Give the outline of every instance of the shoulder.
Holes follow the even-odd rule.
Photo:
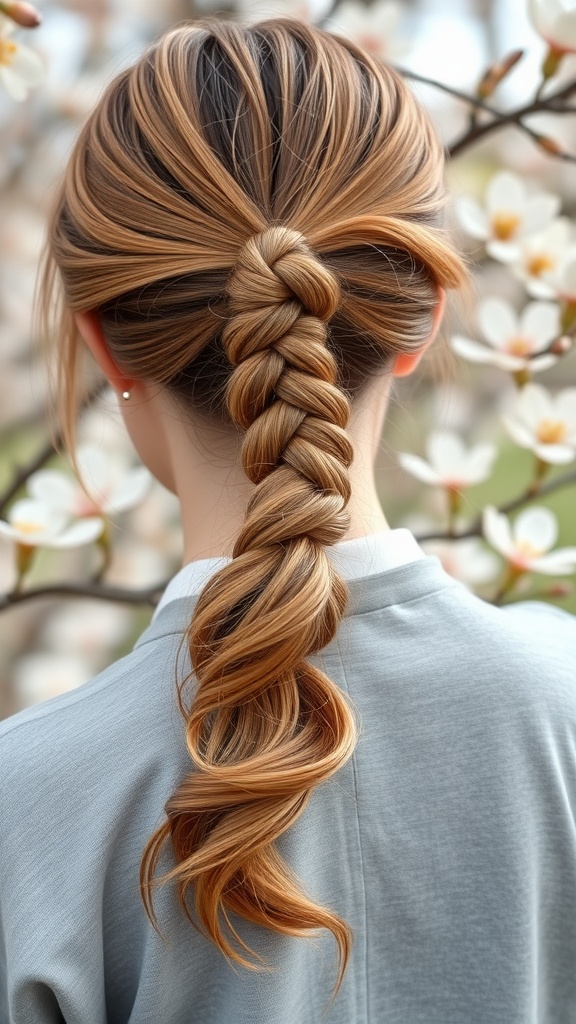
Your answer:
[[[507,708],[514,717],[526,715],[558,723],[568,721],[576,728],[576,617],[564,610],[543,601],[520,601],[502,606],[495,606],[471,594],[461,595],[450,626],[453,672],[459,675],[465,671],[473,683],[481,687],[485,698],[501,709]]]
[[[514,638],[521,637],[524,646],[517,654],[530,654],[530,657],[544,658],[557,667],[564,666],[573,676],[576,669],[576,617],[567,611],[545,602],[535,601],[519,601],[499,609],[506,635]]]
[[[176,665],[180,637],[168,635],[136,647],[128,654],[76,689],[19,712],[0,723],[0,776],[2,780],[0,815],[21,813],[30,804],[43,799],[51,806],[60,792],[72,799],[75,793],[79,801],[89,800],[91,793],[98,794],[115,779],[119,785],[125,772],[136,770],[150,749],[150,741],[157,732],[173,731],[178,714],[176,703]]]
[[[353,652],[360,674],[366,673],[378,680],[397,678],[402,682],[402,693],[423,687],[423,693],[476,706],[508,709],[512,715],[521,708],[533,716],[548,711],[560,720],[565,712],[576,726],[576,616],[543,601],[521,601],[501,607],[485,601],[437,567],[428,569],[428,586],[407,587],[405,578],[401,591],[387,597],[386,579],[380,580],[378,601],[360,609],[359,616],[353,616],[347,631],[348,642],[340,644],[341,653]]]

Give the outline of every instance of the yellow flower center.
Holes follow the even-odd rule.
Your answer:
[[[508,352],[513,355],[522,356],[526,356],[531,353],[532,349],[529,339],[519,336],[509,340],[506,347]]]
[[[545,419],[539,422],[536,434],[539,441],[545,444],[556,444],[562,442],[566,436],[567,432],[566,424],[560,420],[556,421]]]
[[[521,218],[517,215],[511,213],[501,212],[494,215],[492,219],[492,230],[494,235],[498,240],[507,241],[512,238],[521,222]]]
[[[42,524],[19,520],[12,523],[12,526],[21,533],[29,535],[35,535],[42,534],[45,528]]]
[[[10,40],[0,39],[0,65],[4,65],[9,66],[12,62],[17,51],[17,44]]]
[[[548,255],[544,253],[538,253],[529,258],[526,265],[528,272],[531,276],[538,277],[543,273],[554,269],[555,261]]]
[[[523,540],[519,540],[516,544],[516,549],[518,554],[523,559],[531,560],[531,559],[539,557],[543,554],[543,549],[535,547],[527,541]]]

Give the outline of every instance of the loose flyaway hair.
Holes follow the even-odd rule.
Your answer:
[[[96,310],[111,354],[126,375],[163,386],[191,417],[210,418],[242,436],[241,466],[254,486],[231,562],[209,580],[195,606],[186,638],[192,671],[177,690],[192,767],[165,805],[166,820],[145,845],[140,876],[142,899],[153,925],[152,887],[174,879],[183,911],[231,961],[256,969],[261,966],[230,914],[285,935],[311,936],[324,927],[333,933],[339,949],[340,983],[350,952],[351,930],[333,909],[313,903],[278,851],[276,841],[303,811],[313,790],[346,763],[356,746],[355,719],[344,693],[308,659],[335,637],[348,593],[325,551],[348,531],[349,467],[354,453],[347,431],[351,402],[376,375],[386,373],[398,354],[416,352],[428,338],[440,287],[458,287],[466,273],[441,226],[444,199],[442,148],[426,115],[399,74],[347,40],[291,18],[274,18],[246,28],[229,20],[205,19],[170,31],[113,80],[82,130],[71,156],[51,219],[41,290],[46,318],[58,302],[61,415],[66,440],[73,446],[78,394],[79,341],[73,313]],[[172,853],[174,867],[159,879],[154,876],[164,847]]]

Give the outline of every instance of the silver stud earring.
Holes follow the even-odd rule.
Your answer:
[[[131,394],[129,390],[126,390],[122,392],[122,398],[127,401],[131,398]]]

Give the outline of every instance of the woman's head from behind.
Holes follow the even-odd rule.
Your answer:
[[[146,891],[162,846],[170,837],[183,906],[187,888],[194,887],[197,919],[225,954],[246,963],[223,926],[222,912],[232,910],[266,927],[300,936],[325,926],[334,932],[345,964],[350,934],[337,914],[313,904],[301,893],[272,844],[301,812],[312,788],[339,768],[352,753],[355,735],[353,717],[341,692],[305,659],[333,638],[347,595],[324,550],[347,533],[352,447],[346,431],[350,409],[383,373],[412,367],[431,336],[441,290],[463,282],[463,266],[442,233],[442,149],[429,123],[401,77],[344,40],[291,19],[273,19],[247,29],[229,21],[208,20],[173,30],[113,81],[85,126],[72,155],[51,223],[44,286],[46,304],[53,281],[63,282],[60,364],[65,432],[72,439],[78,313],[86,335],[98,334],[110,376],[160,391],[183,418],[217,424],[242,441],[241,466],[254,487],[231,563],[211,580],[197,603],[188,638],[196,689],[189,709],[180,698],[194,770],[166,805],[168,819],[146,848],[141,879]]]

